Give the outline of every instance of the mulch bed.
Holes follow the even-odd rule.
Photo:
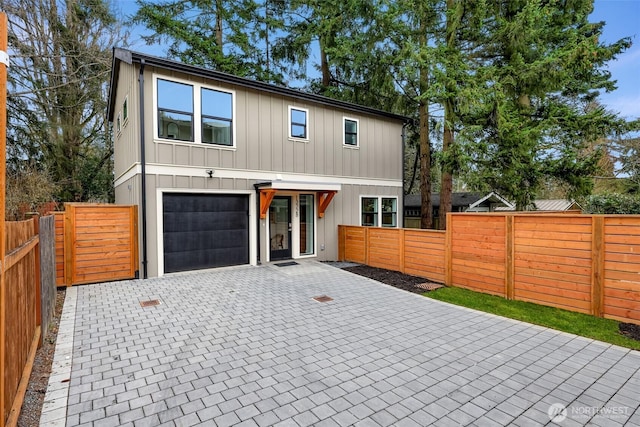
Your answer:
[[[54,316],[50,324],[48,333],[44,340],[44,344],[37,350],[35,359],[28,386],[17,425],[20,427],[34,427],[39,426],[41,411],[47,388],[55,351],[55,347],[59,324],[65,296],[65,288],[58,288],[56,295],[56,302]]]
[[[379,268],[362,265],[342,268],[343,270],[367,277],[372,279],[403,290],[419,294],[423,294],[426,290],[417,286],[427,283],[431,283],[427,279],[398,272]]]
[[[619,326],[620,333],[625,336],[632,339],[640,341],[640,325],[633,324],[629,323],[620,323]]]

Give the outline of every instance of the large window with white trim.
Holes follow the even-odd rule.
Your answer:
[[[235,147],[234,132],[235,95],[233,91],[216,88],[196,83],[175,81],[157,77],[156,82],[157,138],[200,143],[231,147]]]
[[[389,227],[397,227],[397,197],[369,196],[363,196],[361,199],[361,225],[364,226]]]

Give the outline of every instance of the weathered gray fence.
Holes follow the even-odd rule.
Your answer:
[[[49,326],[55,310],[56,296],[56,264],[55,241],[55,219],[53,215],[50,215],[39,218],[40,250],[41,307],[41,337],[42,343],[48,335]]]

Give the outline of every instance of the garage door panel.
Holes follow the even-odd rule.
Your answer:
[[[249,220],[248,216],[249,198],[245,195],[225,195],[179,194],[175,193],[163,195],[163,219],[164,265],[165,273],[243,264],[249,263]]]

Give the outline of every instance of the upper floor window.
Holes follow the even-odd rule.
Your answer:
[[[122,111],[123,115],[123,121],[125,124],[128,120],[128,96],[124,99]]]
[[[361,197],[361,225],[364,226],[391,227],[397,227],[397,197]]]
[[[162,138],[174,139],[184,141],[194,141],[193,122],[194,111],[193,92],[193,86],[188,84],[180,83],[161,79],[157,79],[157,86],[158,126],[158,136]]]
[[[303,108],[293,107],[289,106],[289,138],[308,139],[308,110]]]
[[[233,145],[232,136],[232,94],[212,89],[202,88],[201,93],[202,127],[202,142],[231,146]]]
[[[198,142],[228,147],[235,147],[234,135],[235,95],[234,91],[210,87],[202,84],[176,81],[156,78],[157,137],[167,139],[182,141]]]
[[[343,120],[343,144],[348,146],[357,147],[359,146],[359,136],[358,129],[359,121],[356,119],[352,119],[344,117]]]

